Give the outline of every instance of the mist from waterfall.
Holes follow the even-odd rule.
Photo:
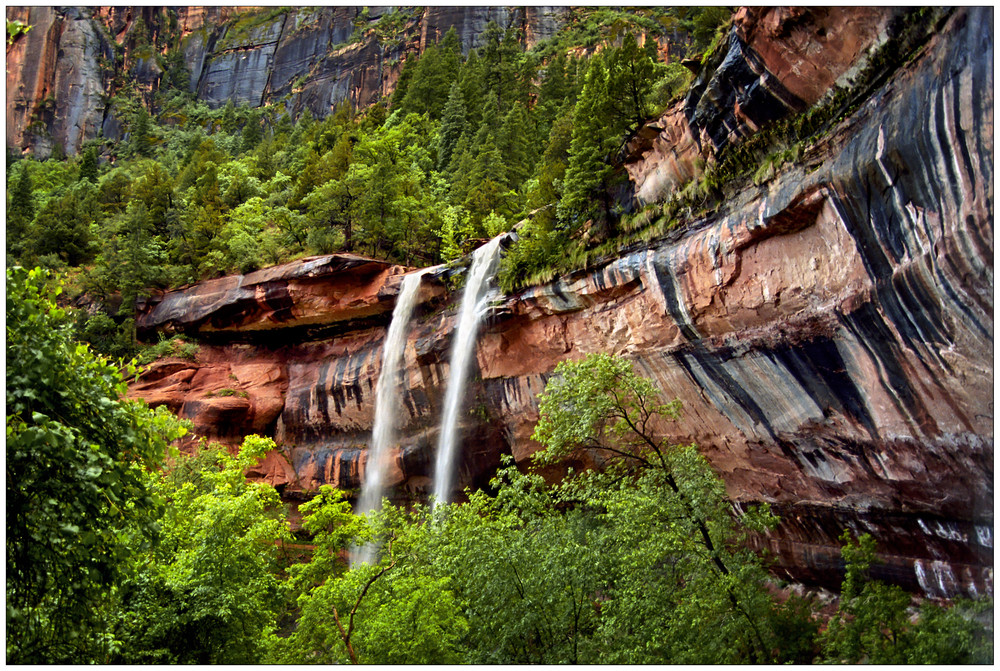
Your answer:
[[[355,512],[361,515],[379,508],[384,494],[384,482],[389,463],[390,450],[395,441],[399,415],[402,411],[401,394],[404,354],[411,317],[418,300],[420,284],[423,276],[431,268],[426,268],[404,276],[392,315],[390,324],[383,347],[382,365],[377,384],[372,439],[369,449],[362,489]],[[372,563],[377,549],[372,543],[360,548],[352,548],[350,562],[352,566],[361,562]]]
[[[450,373],[441,423],[434,478],[434,493],[433,506],[447,503],[455,477],[455,459],[458,448],[458,424],[467,382],[469,365],[474,354],[479,324],[487,305],[487,290],[497,268],[502,236],[498,236],[474,252],[462,297],[450,355]]]

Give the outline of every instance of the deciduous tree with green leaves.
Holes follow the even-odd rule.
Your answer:
[[[304,528],[313,534],[314,551],[310,562],[289,567],[300,615],[294,632],[288,637],[270,637],[270,662],[289,663],[441,664],[462,662],[461,640],[468,626],[447,578],[429,574],[417,559],[417,549],[434,530],[425,523],[426,508],[409,513],[387,505],[366,517],[354,516],[341,491],[325,485],[314,499],[302,506]],[[348,570],[343,558],[349,546],[377,542],[382,547],[374,563],[361,563]]]
[[[115,620],[115,635],[118,642],[114,663],[148,663],[253,664],[261,661],[266,633],[274,627],[283,599],[281,542],[291,540],[284,509],[276,490],[268,484],[248,482],[244,473],[276,445],[269,439],[248,435],[235,457],[224,448],[208,448],[203,455],[180,456],[170,470],[154,474],[152,487],[168,504],[160,521],[160,541],[134,557],[128,579],[122,585]],[[195,460],[195,468],[185,468],[186,460]]]
[[[71,318],[54,303],[58,290],[44,270],[7,269],[6,504],[7,538],[6,606],[8,663],[56,663],[107,662],[110,649],[107,623],[108,605],[125,575],[132,549],[153,537],[159,502],[149,484],[149,469],[159,467],[169,442],[185,431],[165,408],[153,412],[141,401],[124,401],[126,387],[118,368],[71,339]]]
[[[569,478],[564,485],[571,497],[598,508],[618,540],[615,576],[607,587],[608,603],[602,607],[601,636],[608,647],[610,660],[628,663],[692,663],[775,662],[781,636],[773,624],[781,620],[765,588],[767,577],[759,558],[742,547],[741,541],[748,531],[763,531],[777,522],[765,506],[737,517],[725,497],[722,483],[693,445],[676,445],[662,438],[666,423],[678,419],[682,405],[676,400],[664,403],[652,381],[636,374],[628,360],[606,354],[593,354],[580,361],[559,363],[539,403],[540,420],[532,437],[546,447],[536,455],[540,464],[553,464],[585,451],[603,467]]]
[[[846,567],[838,609],[820,639],[823,661],[835,663],[910,664],[952,664],[991,663],[993,658],[992,633],[992,619],[988,628],[976,618],[991,611],[992,600],[969,601],[960,599],[948,610],[930,602],[921,604],[919,619],[914,619],[913,598],[900,588],[870,578],[869,569],[877,560],[875,539],[869,534],[861,534],[856,540],[846,529],[840,539],[843,543],[842,554]]]

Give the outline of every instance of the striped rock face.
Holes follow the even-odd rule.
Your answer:
[[[993,54],[991,9],[957,9],[919,55],[827,138],[765,185],[750,188],[719,212],[658,243],[630,249],[604,264],[504,298],[492,307],[481,330],[462,422],[463,444],[457,488],[485,484],[505,453],[525,464],[538,446],[529,439],[537,418],[537,397],[558,362],[601,351],[625,355],[669,397],[683,400],[683,417],[659,429],[676,442],[696,442],[724,481],[735,506],[768,501],[783,520],[777,530],[756,540],[776,557],[774,571],[811,584],[838,585],[839,536],[844,528],[873,534],[885,561],[874,574],[932,597],[992,593],[993,465]],[[197,362],[163,361],[132,388],[132,394],[172,406],[195,420],[196,430],[232,443],[255,430],[274,436],[281,447],[253,474],[279,485],[288,497],[306,496],[324,482],[357,489],[363,477],[386,327],[402,270],[371,261],[339,259],[308,272],[295,263],[254,279],[229,278],[166,295],[139,323],[149,330],[170,325],[204,339]],[[399,441],[387,481],[400,502],[429,494],[457,296],[447,294],[449,270],[427,274],[405,348]],[[205,393],[234,387],[236,395]]]

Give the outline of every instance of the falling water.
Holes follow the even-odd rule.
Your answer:
[[[448,384],[437,452],[435,475],[434,506],[447,503],[454,477],[458,432],[458,419],[465,390],[469,365],[474,354],[479,321],[485,312],[487,287],[495,272],[499,256],[500,242],[504,236],[499,236],[475,251],[462,297],[450,358],[450,378]]]
[[[409,323],[418,297],[421,278],[429,269],[424,269],[404,276],[392,315],[390,324],[383,348],[382,365],[376,388],[375,411],[372,438],[361,493],[356,511],[360,515],[379,508],[384,492],[384,478],[389,458],[389,451],[395,440],[396,419],[400,411],[399,397],[403,357]],[[372,563],[376,548],[369,544],[362,548],[353,548],[351,555],[351,565],[361,562]]]

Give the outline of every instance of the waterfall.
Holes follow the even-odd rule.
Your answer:
[[[384,478],[388,465],[389,451],[394,443],[398,416],[402,411],[402,405],[399,401],[403,359],[409,323],[419,295],[419,289],[422,277],[431,268],[426,268],[404,276],[392,315],[390,324],[383,347],[381,371],[377,382],[373,430],[361,493],[356,511],[360,515],[379,508],[384,494]],[[362,548],[352,548],[350,560],[351,565],[362,562],[373,563],[376,548],[369,544]]]
[[[466,385],[469,365],[474,354],[479,321],[485,312],[487,288],[496,270],[501,240],[506,236],[500,235],[476,250],[467,276],[450,354],[450,377],[448,383],[438,445],[434,478],[435,485],[433,505],[447,503],[455,475],[455,458],[458,445],[458,420]]]

